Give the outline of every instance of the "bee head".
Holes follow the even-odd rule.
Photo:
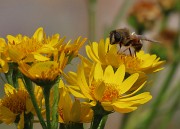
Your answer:
[[[123,40],[123,38],[120,32],[119,32],[115,30],[114,30],[110,32],[110,43],[111,45],[116,44],[117,44]]]

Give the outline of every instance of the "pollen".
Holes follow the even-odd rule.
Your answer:
[[[117,97],[118,99],[120,95],[117,89],[117,85],[108,83],[105,83],[106,87],[106,88],[103,95],[102,100],[102,101],[107,102],[109,102],[110,100],[110,102],[117,99]]]
[[[121,55],[123,54],[119,55],[121,54],[118,55],[119,61],[118,59],[120,65],[121,64],[125,64],[125,66],[128,70],[129,69],[137,70],[140,66],[142,62],[143,61],[134,56],[126,55]]]
[[[23,90],[18,90],[20,91],[15,92],[12,94],[7,95],[2,99],[1,104],[7,108],[14,113],[17,114],[21,113],[26,110],[26,99],[28,98],[28,94],[27,92]]]

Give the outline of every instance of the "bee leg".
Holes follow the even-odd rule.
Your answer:
[[[134,51],[134,55],[136,58],[136,51]]]
[[[130,46],[126,46],[128,47],[122,51],[125,52],[128,50],[129,50],[131,56],[132,56],[131,49],[130,50],[131,44]]]
[[[121,43],[119,43],[120,49],[122,47]]]
[[[120,49],[118,50],[117,54],[120,54],[121,53],[120,50],[122,46],[122,44],[120,42],[119,45]]]
[[[129,46],[129,50],[131,57],[132,55],[131,50]]]
[[[127,51],[130,47],[129,45],[127,48],[123,50],[123,52]]]

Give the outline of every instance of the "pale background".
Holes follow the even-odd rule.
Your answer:
[[[84,37],[88,37],[88,11],[87,0],[28,0],[0,0],[0,37],[6,38],[4,37],[8,34],[15,35],[19,33],[26,35],[31,36],[38,27],[43,27],[48,36],[55,33],[60,33],[61,37],[66,36],[67,39],[71,39],[73,40],[80,36]],[[112,0],[114,1],[106,0],[98,0],[96,7],[96,41],[99,41],[103,36],[103,32],[106,26],[110,26],[112,24],[112,20],[115,16],[123,1],[124,0]],[[106,124],[106,129],[118,129],[120,122],[121,114],[115,113],[110,116],[108,120],[108,124]],[[8,126],[4,124],[0,124],[0,129],[8,129],[12,128],[16,129],[14,125]],[[118,27],[125,27],[128,25],[122,20]],[[3,84],[1,84],[0,92],[0,96],[3,96]],[[179,115],[180,113],[179,110],[173,120],[180,119]],[[180,128],[180,123],[173,121],[177,127],[176,129]],[[84,48],[82,48],[81,53],[84,54]],[[177,24],[177,20],[176,19],[172,21]],[[176,80],[180,77],[177,75]],[[154,90],[154,94],[157,92]],[[35,127],[38,128],[38,126]],[[173,26],[172,22],[171,23]]]

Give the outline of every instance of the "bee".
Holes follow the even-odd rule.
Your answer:
[[[123,52],[127,50],[128,48],[131,56],[132,56],[131,49],[130,49],[131,47],[134,48],[134,53],[136,57],[136,52],[138,52],[142,49],[143,43],[142,45],[142,40],[143,40],[151,42],[159,43],[159,42],[152,40],[149,39],[142,35],[137,35],[135,32],[131,33],[130,33],[129,29],[125,28],[121,29],[119,29],[111,31],[110,34],[110,43],[111,45],[115,44],[119,44],[120,48],[123,46],[127,47]]]

